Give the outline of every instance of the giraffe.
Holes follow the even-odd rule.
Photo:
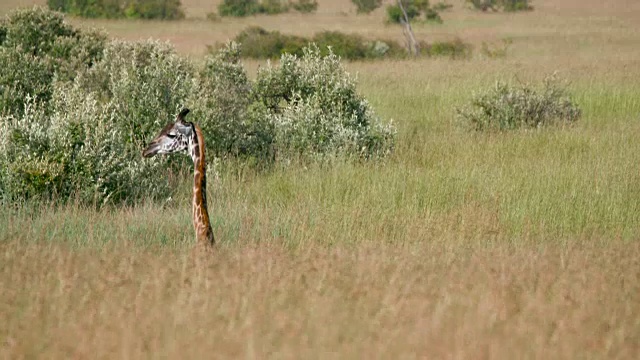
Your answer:
[[[157,154],[168,154],[187,150],[193,161],[194,167],[193,204],[192,208],[193,212],[193,222],[198,245],[212,246],[214,243],[214,237],[210,222],[207,208],[206,193],[206,172],[205,149],[204,139],[201,129],[193,123],[185,121],[185,116],[189,113],[190,109],[184,108],[178,114],[174,123],[168,123],[144,150],[142,154],[145,158],[151,157]]]

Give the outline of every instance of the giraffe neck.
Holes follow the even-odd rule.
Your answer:
[[[206,172],[205,149],[204,139],[199,126],[193,125],[194,130],[193,135],[189,140],[189,152],[194,164],[193,206],[193,221],[197,242],[202,244],[211,245],[214,243],[214,239],[207,208],[206,191]]]

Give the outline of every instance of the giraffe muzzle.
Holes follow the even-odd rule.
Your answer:
[[[157,154],[160,149],[160,147],[157,143],[153,142],[147,146],[143,151],[142,155],[146,158],[152,157]]]

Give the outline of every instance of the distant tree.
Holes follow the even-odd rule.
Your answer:
[[[401,0],[401,4],[403,5],[404,11],[400,8],[400,2],[397,4],[387,6],[387,20],[392,23],[402,23],[404,18],[404,14],[406,11],[407,19],[411,20],[423,14],[425,15],[425,19],[428,21],[443,22],[436,8],[431,7],[428,0]]]

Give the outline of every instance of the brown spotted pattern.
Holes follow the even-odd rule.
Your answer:
[[[193,160],[194,166],[193,202],[192,211],[194,227],[198,244],[210,246],[214,244],[214,237],[208,213],[206,195],[206,171],[205,144],[201,129],[193,123],[185,121],[184,117],[190,111],[184,108],[178,115],[175,123],[169,123],[162,130],[143,151],[143,157],[151,157],[157,154],[166,154],[184,151],[187,151]]]
[[[210,223],[207,206],[206,191],[206,165],[204,139],[201,130],[197,125],[193,124],[194,132],[193,138],[189,143],[189,153],[194,163],[193,207],[193,221],[197,239],[199,243],[214,244],[214,239],[213,232]]]

